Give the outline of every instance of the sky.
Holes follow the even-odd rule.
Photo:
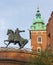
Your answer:
[[[25,32],[21,33],[21,36],[26,39],[28,39],[29,42],[26,44],[25,48],[31,48],[31,44],[30,40],[31,42],[29,32],[30,27],[32,24],[34,17],[35,19],[36,10],[37,12],[37,7],[39,7],[41,15],[44,20],[45,24],[49,23],[48,22],[49,16],[50,18],[51,13],[53,10],[53,0],[0,0],[0,47],[4,47],[7,45],[4,44],[4,40],[7,40],[8,39],[7,32],[8,29],[13,29],[11,30],[15,31],[17,27],[18,28],[21,30],[25,30]],[[9,47],[16,47],[14,48],[19,47],[17,43],[17,45],[10,44]]]

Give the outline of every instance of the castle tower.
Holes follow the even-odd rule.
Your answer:
[[[46,31],[46,27],[44,23],[44,21],[41,17],[41,15],[38,7],[37,9],[36,16],[36,20],[35,18],[30,28],[30,35],[31,43],[31,47],[33,51],[42,52],[40,51],[45,51],[47,42],[47,36]]]

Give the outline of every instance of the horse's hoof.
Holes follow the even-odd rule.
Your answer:
[[[7,48],[6,46],[5,48]]]

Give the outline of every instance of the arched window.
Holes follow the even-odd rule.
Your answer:
[[[41,47],[37,47],[37,53],[40,53],[41,51]]]

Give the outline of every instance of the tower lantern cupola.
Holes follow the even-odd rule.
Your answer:
[[[44,21],[41,17],[41,15],[39,9],[40,8],[37,8],[36,17],[33,22],[33,23],[30,28],[32,30],[46,30],[46,25],[45,27]]]
[[[37,8],[36,18],[41,18],[41,14],[40,13],[39,8]]]

